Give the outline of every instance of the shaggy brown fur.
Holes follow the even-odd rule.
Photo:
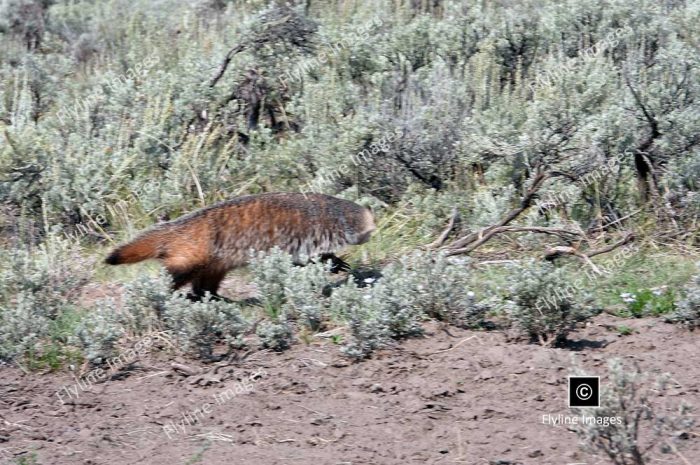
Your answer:
[[[207,291],[215,295],[227,271],[248,263],[250,250],[263,251],[276,247],[292,255],[298,264],[312,257],[330,254],[348,245],[355,245],[367,242],[376,227],[370,210],[353,202],[321,194],[271,193],[240,197],[198,210],[173,221],[160,224],[141,234],[132,241],[115,249],[106,259],[107,264],[115,265],[133,263],[148,259],[160,259],[173,278],[175,290],[191,282],[194,295],[200,297]]]

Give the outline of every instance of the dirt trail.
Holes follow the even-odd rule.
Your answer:
[[[451,336],[431,325],[425,338],[408,340],[361,363],[348,363],[334,345],[299,345],[281,354],[262,352],[251,354],[244,363],[205,365],[189,360],[179,360],[189,366],[203,370],[203,374],[186,376],[171,369],[171,360],[141,359],[123,377],[81,389],[67,374],[24,374],[16,368],[0,367],[0,463],[51,464],[383,464],[430,463],[559,465],[608,463],[603,457],[591,457],[579,451],[576,435],[563,426],[543,425],[542,415],[568,414],[566,379],[574,359],[591,374],[604,374],[607,359],[618,356],[638,363],[644,371],[670,372],[678,386],[670,390],[670,400],[677,404],[683,400],[700,408],[700,375],[698,335],[655,320],[621,320],[604,314],[574,336],[574,349],[547,349],[538,346],[508,343],[501,334],[450,329]],[[700,464],[700,437],[692,436],[680,451],[691,464]],[[72,386],[74,400],[62,405],[55,394],[62,386]],[[624,323],[640,332],[622,337],[608,328]],[[676,454],[657,454],[661,460],[649,463],[683,463]]]

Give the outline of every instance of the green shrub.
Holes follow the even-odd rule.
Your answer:
[[[474,292],[469,290],[469,274],[463,265],[450,264],[444,256],[439,254],[414,253],[387,267],[383,272],[383,277],[371,287],[359,288],[352,283],[335,290],[331,298],[331,312],[347,322],[352,338],[343,350],[348,355],[357,358],[367,357],[374,349],[387,344],[392,340],[419,335],[423,332],[422,322],[429,318],[435,318],[463,327],[479,327],[483,322],[488,308],[484,304],[476,301]]]
[[[317,184],[318,190],[375,205],[380,227],[370,243],[357,251],[376,263],[392,263],[435,238],[455,207],[463,217],[462,234],[495,224],[516,207],[527,209],[510,224],[564,227],[610,238],[618,227],[697,244],[697,220],[700,209],[700,122],[696,107],[700,98],[699,11],[696,2],[586,1],[486,2],[478,0],[427,2],[354,2],[351,9],[314,1],[292,7],[262,1],[170,0],[167,7],[144,0],[76,1],[4,0],[0,4],[0,186],[2,239],[19,232],[5,218],[6,209],[33,227],[20,233],[35,243],[48,242],[53,230],[79,237],[83,244],[118,240],[154,223],[236,195],[275,191],[300,191]],[[390,338],[416,334],[425,315],[465,327],[480,327],[486,312],[465,269],[403,260],[395,269],[425,268],[421,273],[388,270],[388,284],[357,292],[370,295],[373,315]],[[320,269],[294,269],[281,261],[255,273],[264,308],[273,321],[280,316],[310,332],[321,331],[331,318],[330,300],[317,295],[322,282]],[[38,345],[64,310],[46,302],[76,300],[40,289],[4,286],[0,324],[4,358]],[[572,299],[535,309],[536,298],[512,298],[509,312],[523,336],[549,342],[561,340],[589,303]],[[170,296],[137,297],[146,291],[128,290],[120,320],[127,338],[151,330],[165,313]],[[500,253],[510,244],[522,252],[551,245],[542,235],[501,235],[477,252]],[[671,297],[643,294],[630,312],[661,314],[671,309]],[[538,172],[547,176],[533,201],[554,199],[532,209],[522,198]],[[25,333],[24,318],[35,321],[34,332]],[[215,80],[225,58],[226,71]]]
[[[63,329],[57,323],[66,315],[76,311],[77,303],[83,288],[91,277],[92,271],[91,260],[83,256],[79,248],[70,241],[53,238],[34,250],[26,250],[18,247],[13,250],[0,249],[0,358],[6,359],[26,355],[31,352],[33,357],[41,357],[41,352],[54,343],[61,343]]]
[[[111,300],[104,300],[96,303],[94,308],[89,311],[80,322],[73,340],[76,346],[80,347],[86,359],[93,364],[98,365],[105,363],[108,359],[118,355],[119,345],[126,333],[125,327],[120,320],[118,307]]]
[[[286,283],[294,265],[292,261],[292,257],[288,254],[281,252],[277,247],[266,253],[260,252],[253,256],[251,260],[250,267],[252,274],[252,281],[256,285],[258,293],[258,298],[266,312],[269,316],[274,317],[281,314],[283,305],[287,302],[286,290]]]
[[[287,297],[284,307],[285,315],[296,322],[300,326],[314,332],[320,331],[329,317],[327,299],[324,295],[324,290],[329,284],[329,267],[320,263],[316,263],[301,267],[295,267],[289,274],[285,283],[285,293]]]
[[[313,331],[320,330],[327,316],[327,299],[323,296],[324,290],[330,281],[328,267],[321,263],[310,263],[304,266],[294,265],[292,257],[276,248],[267,253],[261,253],[254,257],[250,265],[254,282],[258,289],[258,297],[267,316],[274,320],[282,314],[285,318]]]
[[[172,282],[170,276],[162,269],[157,276],[141,276],[126,284],[123,289],[123,307],[121,311],[115,312],[120,323],[132,338],[145,335],[163,328],[163,321],[165,321],[166,310],[171,302],[179,296],[172,292]]]
[[[631,316],[637,318],[648,316],[658,316],[666,314],[674,310],[675,306],[675,297],[672,289],[642,289],[635,291],[621,294],[621,297],[627,305],[627,312],[623,312],[621,316]]]
[[[176,298],[171,291],[171,280],[165,273],[161,272],[157,277],[142,276],[125,285],[122,290],[122,306],[112,298],[97,301],[86,313],[79,326],[75,341],[77,346],[81,347],[87,359],[92,363],[98,365],[117,355],[123,342],[127,339],[141,337],[163,328],[161,322],[168,304]]]
[[[403,294],[412,302],[408,303],[423,312],[429,317],[444,321],[459,327],[477,329],[484,323],[489,307],[484,300],[477,301],[477,297],[474,291],[475,284],[468,268],[470,262],[462,260],[452,262],[442,253],[414,253],[402,258],[399,262],[388,267],[380,284]]]
[[[208,360],[216,357],[215,350],[220,343],[228,352],[242,345],[242,335],[251,327],[238,304],[212,299],[208,296],[199,302],[192,302],[182,294],[171,292],[171,279],[163,272],[155,277],[140,277],[123,288],[123,304],[121,308],[112,300],[98,302],[82,321],[78,333],[78,345],[82,347],[88,359],[98,364],[115,355],[125,340],[151,335],[156,332],[164,332],[177,348]]]
[[[21,290],[14,298],[11,306],[0,308],[0,358],[11,359],[19,355],[27,355],[30,351],[35,352],[40,342],[48,338],[51,318],[45,315],[42,308],[33,294]]]
[[[250,325],[241,312],[241,307],[237,304],[206,298],[199,302],[192,302],[181,295],[175,294],[166,304],[164,315],[165,328],[172,337],[177,346],[193,352],[205,360],[215,358],[214,350],[217,343],[223,343],[228,352],[243,345],[242,336]]]
[[[685,289],[685,297],[679,300],[676,306],[676,310],[667,316],[667,321],[680,324],[691,330],[700,328],[700,273],[691,279]],[[697,266],[700,268],[700,264]]]
[[[612,359],[609,363],[609,378],[607,384],[601,388],[600,407],[576,409],[584,416],[595,421],[579,422],[575,428],[584,449],[595,454],[603,452],[614,465],[641,465],[645,464],[654,448],[659,446],[662,452],[669,452],[670,445],[680,444],[679,439],[687,435],[694,424],[689,406],[682,404],[668,413],[661,410],[664,406],[660,404],[671,380],[669,375],[661,376],[654,380],[650,375],[641,372],[638,367],[626,368],[620,359]]]
[[[293,328],[285,315],[280,315],[274,320],[261,321],[256,329],[256,334],[260,340],[263,348],[267,348],[276,351],[282,351],[288,349],[292,344],[294,340],[294,332]]]
[[[585,321],[598,313],[598,309],[594,306],[592,297],[583,287],[581,281],[577,279],[563,267],[557,267],[548,262],[529,260],[523,263],[510,267],[510,284],[501,308],[519,336],[550,346],[564,341],[568,333],[572,331],[578,323]]]
[[[347,356],[358,359],[366,358],[376,349],[386,345],[390,339],[389,331],[385,325],[387,321],[382,321],[377,308],[369,305],[368,300],[372,298],[370,294],[371,290],[358,288],[354,283],[350,283],[335,290],[331,297],[331,312],[347,323],[350,339],[341,349]]]

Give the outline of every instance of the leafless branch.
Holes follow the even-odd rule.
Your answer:
[[[561,237],[568,240],[582,236],[582,233],[573,231],[566,230],[561,228],[514,226],[500,226],[490,228],[480,239],[471,245],[458,249],[449,249],[447,253],[448,256],[470,252],[477,248],[495,235],[510,232],[530,232],[554,235]]]
[[[530,207],[536,194],[548,176],[543,172],[538,172],[532,181],[531,185],[523,196],[519,206],[508,213],[496,224],[465,236],[453,242],[448,248],[447,255],[453,255],[470,252],[482,245],[493,237],[494,235],[505,231],[497,229],[506,226],[528,208]]]
[[[628,243],[634,239],[634,233],[628,233],[623,239],[608,246],[598,249],[586,251],[580,251],[578,248],[569,246],[558,246],[548,249],[545,253],[544,258],[551,261],[565,255],[572,255],[579,258],[590,267],[597,274],[602,274],[603,272],[591,261],[591,257],[610,252]]]
[[[453,207],[452,213],[447,226],[436,240],[432,243],[427,246],[428,249],[434,249],[438,248],[442,246],[453,231],[460,225],[461,219],[457,210],[456,207]]]
[[[602,248],[589,251],[586,254],[589,258],[598,255],[610,252],[632,241],[635,237],[633,233],[629,232],[624,238],[619,241],[608,246]]]
[[[235,55],[245,50],[245,45],[239,44],[229,50],[223,60],[216,73],[212,78],[209,83],[209,87],[214,87],[223,76],[227,69],[231,61]]]

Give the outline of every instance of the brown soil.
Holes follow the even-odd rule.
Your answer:
[[[574,360],[592,374],[605,375],[606,360],[617,356],[637,363],[646,372],[670,372],[675,383],[665,400],[678,405],[682,400],[700,408],[700,375],[698,335],[655,320],[622,320],[604,314],[574,336],[570,349],[555,349],[506,342],[503,334],[449,329],[450,335],[436,326],[429,326],[426,338],[408,340],[361,363],[349,363],[332,343],[300,344],[285,353],[255,352],[242,361],[206,365],[190,360],[177,359],[200,373],[187,375],[171,367],[172,360],[146,358],[117,373],[114,379],[79,389],[77,399],[62,405],[55,394],[64,385],[76,386],[69,374],[26,374],[14,367],[0,366],[0,463],[55,464],[377,464],[434,463],[563,465],[608,463],[604,457],[591,456],[580,451],[576,435],[565,426],[543,425],[543,414],[568,414],[566,379]],[[649,463],[700,464],[699,426],[681,446],[680,455],[657,453]],[[609,328],[624,324],[639,331],[624,337]],[[184,422],[185,431],[176,431],[173,423]]]

